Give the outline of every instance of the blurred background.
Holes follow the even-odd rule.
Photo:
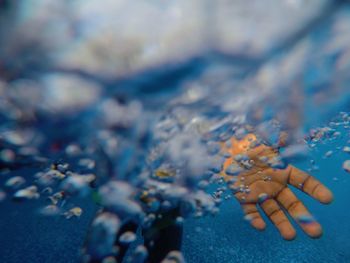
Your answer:
[[[193,178],[187,175],[176,183],[194,191],[189,181],[200,181],[205,157],[197,153],[202,149],[197,134],[191,133],[194,128],[202,135],[219,127],[241,127],[244,123],[253,126],[271,143],[275,143],[275,128],[271,128],[271,121],[279,121],[278,130],[289,131],[289,145],[298,145],[321,127],[326,127],[325,138],[312,142],[307,158],[290,160],[293,164],[310,171],[335,192],[335,203],[328,207],[323,207],[300,195],[324,227],[325,235],[321,240],[311,240],[300,232],[296,241],[284,242],[270,224],[266,233],[255,233],[243,220],[237,204],[230,201],[224,202],[217,216],[186,220],[183,247],[185,259],[190,262],[350,262],[350,215],[347,211],[349,196],[349,176],[342,167],[344,161],[350,157],[342,150],[349,142],[348,117],[342,113],[350,110],[349,70],[350,66],[350,2],[338,0],[270,0],[262,1],[226,0],[208,1],[198,0],[138,1],[116,0],[0,0],[0,233],[0,262],[78,262],[79,251],[97,207],[88,195],[73,196],[65,212],[79,204],[84,213],[71,221],[61,217],[44,217],[39,209],[48,204],[45,184],[37,184],[38,174],[48,162],[66,162],[79,173],[95,172],[99,186],[113,178],[125,180],[136,189],[144,179],[142,172],[155,164],[149,162],[150,151],[165,143],[170,160],[180,163],[184,157],[194,165],[184,168],[186,172],[191,171]],[[11,199],[16,189],[35,184],[40,198],[18,204]],[[51,186],[54,192],[62,189],[62,184]],[[189,140],[192,151],[176,144],[187,145]],[[17,177],[11,184],[8,180]]]

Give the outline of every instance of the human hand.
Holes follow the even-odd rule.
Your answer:
[[[253,134],[249,134],[242,140],[231,139],[232,147],[223,146],[224,151],[230,153],[231,157],[226,160],[222,174],[236,198],[240,203],[245,214],[245,218],[250,221],[251,225],[258,230],[264,230],[266,225],[258,209],[258,204],[277,228],[284,239],[291,240],[295,238],[296,234],[295,230],[285,214],[286,211],[296,221],[306,234],[313,238],[319,238],[322,234],[322,230],[321,226],[312,216],[305,206],[295,195],[290,189],[288,185],[292,185],[322,203],[327,204],[331,202],[333,198],[331,191],[327,188],[315,178],[293,166],[289,165],[283,169],[279,169],[271,168],[266,162],[278,156],[278,152],[271,147],[264,145],[260,145],[256,147],[250,147],[256,138]],[[235,175],[230,175],[229,171],[231,165],[238,167],[246,165],[252,166]],[[234,159],[241,154],[248,156],[248,160],[241,162]]]

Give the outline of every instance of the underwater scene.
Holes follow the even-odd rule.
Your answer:
[[[274,263],[305,262],[350,263],[350,2],[339,0],[166,0],[0,0],[0,263],[117,263],[154,263],[269,262]]]

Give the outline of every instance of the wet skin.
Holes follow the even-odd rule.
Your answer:
[[[222,174],[225,180],[233,191],[235,197],[240,203],[246,218],[255,229],[264,230],[266,225],[258,209],[258,205],[276,227],[284,239],[291,240],[295,238],[296,232],[286,215],[287,212],[298,224],[307,235],[313,238],[319,238],[322,234],[322,229],[320,224],[314,220],[310,213],[304,205],[289,188],[290,184],[322,203],[327,204],[333,200],[333,196],[330,190],[312,176],[290,165],[283,169],[274,169],[261,160],[261,157],[268,158],[272,158],[278,155],[277,151],[271,147],[264,145],[260,145],[255,147],[251,144],[257,139],[253,134],[249,134],[242,140],[231,139],[231,147],[223,146],[223,152],[228,152],[233,156],[226,160]],[[229,176],[224,172],[229,165],[236,162],[233,157],[237,154],[246,154],[252,161],[253,167],[235,176]],[[238,191],[242,184],[250,190],[246,192]]]

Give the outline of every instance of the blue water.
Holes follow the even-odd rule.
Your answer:
[[[332,262],[337,263],[350,262],[350,213],[349,209],[350,191],[350,176],[341,169],[342,162],[347,156],[340,151],[328,159],[322,159],[323,154],[330,149],[333,145],[325,145],[320,147],[319,154],[314,157],[320,168],[314,175],[331,189],[334,194],[334,202],[326,206],[320,204],[305,195],[295,191],[299,198],[304,201],[306,205],[323,226],[324,234],[320,239],[309,239],[296,225],[297,233],[297,238],[291,242],[283,240],[273,225],[269,224],[264,232],[259,232],[251,228],[248,223],[243,220],[243,216],[236,201],[230,200],[226,201],[221,208],[221,212],[216,216],[199,219],[188,219],[185,223],[183,245],[183,251],[187,262]],[[92,202],[79,200],[77,202],[84,208],[84,215],[77,219],[67,220],[62,217],[52,218],[38,216],[35,212],[40,206],[41,201],[16,204],[7,201],[0,203],[1,214],[0,227],[0,241],[1,247],[0,262],[12,263],[23,262],[33,263],[48,262],[78,262],[78,252],[83,243],[88,226],[94,215],[95,208]],[[308,168],[308,163],[299,163],[298,168]],[[332,177],[337,177],[339,181],[334,181]]]
[[[322,153],[318,157],[322,161],[319,163],[320,171],[314,174],[334,192],[334,202],[326,206],[319,204],[311,198],[297,191],[294,191],[319,221],[323,227],[324,233],[320,239],[311,239],[307,236],[296,225],[297,237],[292,241],[286,241],[281,238],[273,225],[269,224],[264,232],[258,232],[251,228],[248,223],[242,220],[242,215],[236,202],[226,202],[221,213],[214,218],[208,218],[196,220],[190,220],[185,226],[186,237],[184,241],[184,252],[189,262],[313,262],[350,262],[350,244],[349,240],[350,232],[350,215],[349,208],[350,193],[349,189],[350,183],[349,175],[344,172],[341,167],[342,161],[347,156],[338,155],[326,160],[321,159]],[[203,229],[198,234],[194,229],[199,226]],[[339,181],[332,181],[333,176],[338,176]],[[307,166],[301,164],[297,166],[302,168]]]
[[[338,10],[331,18],[327,18],[314,29],[306,29],[288,42],[287,46],[258,59],[242,59],[215,52],[192,58],[183,64],[168,64],[156,69],[150,69],[127,78],[106,80],[80,72],[71,73],[102,85],[103,89],[100,100],[84,111],[69,115],[62,114],[52,115],[38,111],[33,127],[45,135],[39,150],[53,159],[63,161],[59,152],[51,153],[53,144],[63,147],[70,142],[86,142],[95,136],[99,121],[96,109],[104,98],[114,97],[127,102],[135,99],[141,101],[145,110],[141,124],[150,124],[169,110],[168,102],[186,92],[182,84],[201,77],[203,73],[211,73],[224,68],[223,75],[215,75],[208,83],[213,85],[207,104],[195,103],[189,106],[192,112],[198,111],[211,118],[224,113],[219,111],[215,99],[220,98],[234,101],[246,90],[239,84],[251,76],[255,76],[264,65],[272,65],[277,79],[281,76],[281,83],[275,84],[270,95],[260,100],[260,89],[249,89],[266,119],[279,115],[288,123],[296,111],[302,116],[297,121],[298,127],[288,127],[294,135],[307,134],[309,129],[327,125],[341,111],[350,112],[350,95],[348,84],[350,80],[347,73],[348,67],[338,69],[337,59],[343,54],[341,49],[320,56],[308,53],[309,58],[302,62],[303,68],[292,76],[283,77],[283,62],[293,60],[293,48],[298,49],[298,39],[310,41],[311,50],[321,50],[332,36],[331,29],[335,18],[339,15],[350,15],[350,6],[345,6],[342,10]],[[343,170],[342,165],[345,160],[350,159],[350,154],[342,152],[342,147],[350,144],[349,129],[335,128],[341,132],[339,139],[320,141],[311,152],[311,157],[291,161],[292,165],[304,170],[309,169],[312,158],[320,169],[311,173],[331,189],[334,195],[334,202],[328,205],[323,205],[297,190],[293,190],[323,227],[323,236],[318,239],[312,239],[305,235],[297,225],[293,223],[297,232],[297,238],[291,242],[283,240],[274,226],[264,217],[268,223],[265,231],[259,232],[250,227],[249,223],[245,221],[238,203],[233,199],[224,201],[217,215],[200,218],[189,218],[185,220],[182,250],[186,261],[191,263],[232,262],[277,262],[321,262],[350,263],[350,174]],[[39,210],[50,203],[45,198],[15,202],[11,197],[14,191],[8,191],[8,198],[0,202],[0,263],[70,263],[79,262],[79,251],[83,247],[87,232],[98,208],[91,196],[83,197],[73,197],[69,201],[68,207],[79,206],[84,210],[82,216],[67,220],[64,216],[46,217],[39,214]],[[149,147],[151,135],[146,133],[139,138],[136,130],[117,127],[121,139],[122,137],[122,154],[118,153],[118,160],[113,160],[116,172],[122,175],[127,174],[131,177],[138,174],[145,161],[137,146]],[[13,172],[0,174],[0,189],[8,178],[17,175],[25,177],[29,186],[33,180],[32,176],[37,172],[41,171],[41,167],[24,167]],[[0,130],[15,127],[23,128],[32,124],[13,120],[3,108],[0,114]],[[36,79],[48,73],[44,70],[36,71],[34,66],[33,70],[25,70],[18,76]],[[133,171],[128,171],[130,159],[138,162]],[[238,88],[225,88],[223,84],[235,84]],[[332,156],[324,158],[325,153],[330,150],[334,152]],[[242,112],[245,106],[250,110],[248,103],[242,105]],[[225,66],[232,70],[226,75]],[[136,146],[133,144],[136,139],[140,141]],[[228,96],[226,91],[233,91]]]
[[[342,134],[338,139],[318,143],[312,151],[312,156],[302,161],[290,163],[306,171],[310,166],[309,159],[313,158],[320,169],[312,173],[334,192],[334,202],[329,205],[322,205],[296,190],[297,195],[306,205],[323,227],[324,233],[320,239],[312,239],[307,236],[296,226],[297,232],[297,238],[292,241],[284,241],[270,222],[264,232],[259,232],[251,228],[245,220],[237,202],[231,199],[224,202],[218,215],[214,217],[210,216],[198,219],[186,219],[184,226],[183,252],[187,262],[338,262],[350,262],[350,212],[349,208],[350,194],[350,175],[342,169],[343,160],[349,159],[349,155],[336,147],[342,147],[349,142],[349,130],[339,129]],[[38,215],[39,208],[48,203],[46,199],[16,203],[9,198],[0,203],[1,218],[0,223],[0,262],[12,263],[23,262],[33,263],[48,262],[77,262],[79,258],[79,250],[83,245],[88,228],[96,212],[96,206],[90,198],[81,199],[75,198],[69,202],[81,206],[84,212],[81,217],[68,220],[63,217],[46,217]],[[21,175],[28,178],[40,169],[32,168],[23,168],[13,173],[1,175],[1,184],[12,175]],[[324,154],[329,150],[333,150],[334,154],[328,158],[324,158]]]

